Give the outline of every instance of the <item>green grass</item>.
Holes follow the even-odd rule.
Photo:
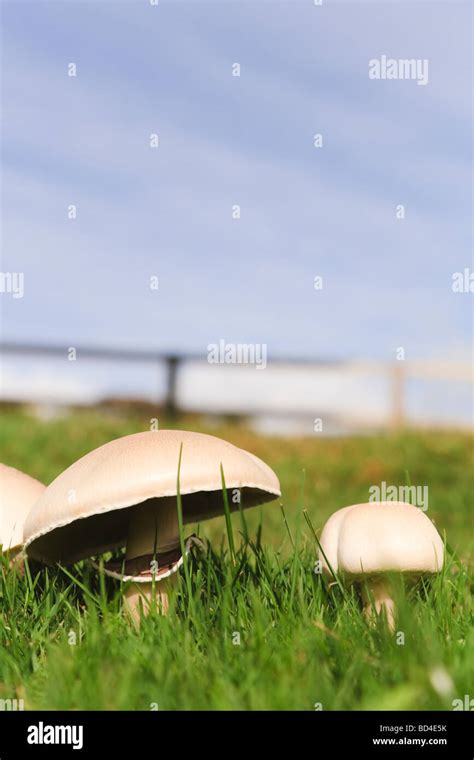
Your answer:
[[[261,438],[241,427],[210,430],[263,457],[281,477],[283,513],[278,501],[245,513],[248,540],[243,540],[241,515],[224,516],[199,525],[200,536],[208,539],[206,551],[194,553],[189,562],[188,586],[183,573],[168,617],[149,616],[137,632],[122,614],[120,584],[91,570],[87,564],[46,570],[32,564],[23,578],[12,572],[3,558],[0,591],[0,699],[23,698],[26,708],[49,709],[206,709],[325,709],[452,709],[452,700],[473,692],[474,640],[472,629],[472,566],[473,548],[472,491],[472,439],[458,433],[410,433],[365,438],[292,440]],[[407,473],[411,483],[429,486],[429,514],[453,549],[442,575],[411,588],[397,584],[398,630],[404,633],[403,644],[382,625],[369,626],[362,615],[357,592],[327,585],[313,570],[318,547],[303,513],[304,509],[317,534],[331,512],[347,504],[368,500],[368,488],[384,480],[389,484],[406,485]],[[147,420],[120,420],[84,413],[45,423],[14,412],[4,415],[0,436],[0,460],[48,482],[83,453],[115,437],[147,428]],[[440,672],[449,677],[446,687],[437,686]],[[228,531],[233,533],[235,558],[229,550]],[[196,422],[180,424],[197,429]]]

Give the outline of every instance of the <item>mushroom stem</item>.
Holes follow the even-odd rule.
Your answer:
[[[175,574],[158,583],[132,583],[126,591],[124,595],[124,607],[134,624],[138,626],[140,622],[141,609],[144,615],[148,615],[155,603],[158,614],[167,615],[169,608],[169,598],[176,584],[177,575]]]
[[[126,560],[131,560],[150,554],[150,570],[153,562],[159,562],[157,555],[176,549],[179,545],[179,534],[176,501],[174,497],[169,497],[158,499],[153,499],[136,511],[136,515],[131,517],[129,525],[126,554]],[[141,606],[144,614],[148,614],[155,599],[159,613],[166,615],[169,608],[169,595],[175,583],[175,574],[165,579],[147,582],[132,583],[125,594],[125,606],[135,623],[139,620]]]
[[[24,556],[23,552],[19,551],[14,551],[9,553],[9,564],[10,568],[16,570],[23,578],[24,574]]]
[[[178,518],[177,513],[176,500],[173,496],[159,499],[152,499],[133,512],[137,513],[130,518],[127,542],[126,558],[131,559],[148,554],[161,553],[176,548],[179,544]]]
[[[392,595],[391,583],[387,579],[377,578],[368,578],[362,587],[361,592],[364,605],[364,614],[368,620],[373,621],[375,616],[384,615],[389,629],[392,633],[395,629],[395,607]]]

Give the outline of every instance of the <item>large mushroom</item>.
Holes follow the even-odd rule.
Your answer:
[[[23,543],[23,528],[27,515],[34,504],[45,489],[42,483],[26,474],[12,467],[0,463],[0,543],[3,553],[7,552],[12,562],[19,560]]]
[[[366,616],[372,618],[376,615],[384,614],[390,629],[394,630],[395,614],[390,574],[401,573],[411,579],[436,573],[442,569],[444,558],[444,547],[442,539],[430,519],[418,508],[410,504],[401,502],[372,502],[348,506],[337,511],[328,519],[321,534],[319,556],[324,574],[338,573],[344,583],[359,583]]]
[[[163,613],[167,611],[170,586],[183,559],[180,543],[177,502],[178,465],[181,457],[179,484],[182,497],[183,523],[197,522],[223,513],[221,464],[224,474],[230,510],[245,508],[264,503],[280,495],[279,481],[273,471],[257,457],[217,437],[186,431],[161,430],[134,434],[114,440],[85,455],[56,478],[46,490],[28,517],[24,531],[27,551],[30,556],[47,564],[61,563],[68,564],[126,545],[125,561],[107,564],[104,569],[114,577],[132,582],[126,595],[127,607],[136,619],[141,605],[146,612],[153,598],[157,600]]]

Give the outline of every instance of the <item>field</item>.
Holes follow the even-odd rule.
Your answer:
[[[208,540],[206,552],[193,554],[168,617],[149,616],[137,632],[121,613],[119,584],[93,571],[87,563],[45,571],[32,563],[22,578],[10,571],[4,557],[0,590],[0,699],[23,699],[26,709],[132,709],[136,710],[249,709],[301,710],[372,709],[453,709],[453,701],[474,694],[474,637],[472,625],[473,495],[472,439],[461,433],[426,432],[340,439],[294,439],[262,438],[240,426],[206,428],[193,422],[193,428],[219,435],[260,456],[274,468],[281,480],[283,511],[277,501],[231,518],[236,557],[231,556],[224,517],[200,524],[199,535]],[[314,571],[318,534],[328,515],[342,506],[368,500],[370,487],[382,483],[428,485],[430,515],[449,546],[447,565],[440,576],[411,588],[397,584],[398,634],[390,634],[383,623],[370,627],[362,616],[357,591],[327,585]],[[47,483],[80,456],[112,438],[148,428],[148,420],[107,418],[90,412],[44,421],[13,411],[4,413],[0,433],[0,461],[19,468]]]

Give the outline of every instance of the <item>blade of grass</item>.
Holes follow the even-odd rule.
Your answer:
[[[181,551],[183,559],[183,567],[185,578],[188,595],[188,610],[193,608],[193,600],[191,579],[188,566],[185,542],[184,533],[184,526],[182,502],[180,487],[180,477],[183,445],[181,442],[179,454],[177,477],[177,502],[178,524],[179,535]]]
[[[344,597],[346,596],[344,588],[340,580],[333,569],[327,557],[317,536],[307,512],[307,510],[303,510],[304,517],[313,535],[319,549],[335,581]]]
[[[232,524],[231,516],[226,485],[224,472],[222,463],[220,463],[221,482],[222,486],[223,499],[226,527],[230,553],[232,562],[235,567],[236,564],[235,547]]]
[[[295,549],[295,544],[290,530],[283,504],[280,504],[280,508],[283,518],[284,523],[291,543],[293,550]]]

